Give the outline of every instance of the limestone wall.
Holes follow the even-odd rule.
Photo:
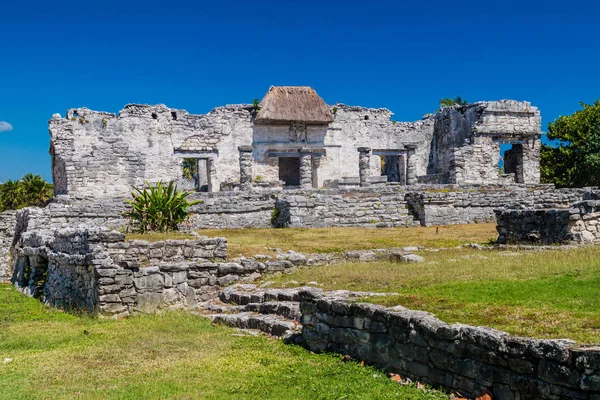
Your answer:
[[[428,226],[491,222],[496,220],[495,210],[507,208],[515,209],[552,207],[557,208],[567,208],[574,202],[580,200],[585,189],[566,189],[558,190],[548,187],[532,185],[528,187],[516,186],[497,186],[475,187],[450,190],[441,188],[408,193],[406,197],[407,202],[422,225]]]
[[[300,292],[301,302],[303,343],[310,350],[317,352],[331,351],[347,355],[415,380],[458,391],[465,397],[473,398],[490,389],[494,399],[522,399],[526,398],[555,399],[577,398],[582,399],[595,399],[600,393],[600,350],[596,348],[577,348],[574,341],[566,340],[541,340],[511,336],[507,333],[483,327],[474,327],[458,324],[450,325],[437,319],[431,313],[408,310],[402,307],[388,308],[362,303],[352,303],[319,296],[310,291]]]
[[[9,255],[13,240],[16,224],[15,211],[7,211],[0,214],[0,282],[5,282],[10,280]]]
[[[275,205],[277,211],[273,226],[280,227],[338,227],[349,226],[378,227],[402,227],[419,225],[419,221],[415,219],[411,213],[405,198],[406,193],[402,190],[372,190],[342,191],[318,191],[303,193],[286,194],[279,196]]]
[[[494,102],[483,102],[462,106],[446,107],[435,115],[435,128],[431,148],[430,162],[427,170],[428,174],[446,177],[447,181],[438,183],[483,184],[539,183],[539,160],[541,125],[541,117],[538,109],[529,103],[510,100],[502,100]],[[498,164],[500,159],[500,143],[516,143],[519,147],[519,158],[520,168],[510,176],[502,176],[499,172]]]
[[[494,210],[507,207],[517,208],[538,207],[556,207],[567,208],[572,203],[581,199],[584,189],[571,189],[557,190],[547,187],[532,185],[528,187],[520,186],[449,187],[432,185],[428,187],[424,186],[418,191],[413,191],[408,187],[396,187],[365,189],[342,191],[316,191],[312,193],[300,193],[279,196],[277,206],[280,218],[287,218],[286,226],[301,227],[346,226],[383,227],[413,226],[418,225],[427,226],[493,222],[496,218]]]
[[[190,207],[189,227],[194,229],[203,228],[262,228],[271,226],[271,218],[275,205],[274,195],[281,192],[265,191],[239,191],[235,192],[226,192],[203,194],[201,193],[190,196],[189,199],[193,200],[200,199],[203,203]]]
[[[496,211],[498,236],[498,243],[525,243],[544,244],[565,243],[569,242],[593,244],[600,244],[600,200],[588,200],[576,203],[565,209],[548,208],[544,209],[523,209],[519,210],[509,209]]]
[[[404,144],[417,144],[416,157],[416,169],[418,175],[425,175],[428,163],[430,143],[433,136],[434,120],[428,117],[416,122],[397,122],[392,119],[393,113],[386,109],[376,109],[336,104],[335,120],[329,127],[325,140],[326,158],[321,161],[320,172],[320,181],[325,179],[330,180],[359,176],[357,147],[370,147],[374,149],[395,149],[404,150]],[[379,156],[371,156],[371,176],[381,176],[381,162]]]
[[[181,180],[182,174],[181,162],[184,157],[209,156],[214,157],[212,176],[213,186],[219,187],[221,182],[239,179],[237,146],[252,144],[251,106],[237,105],[217,108],[205,115],[192,115],[183,110],[171,109],[165,106],[127,105],[118,115],[81,108],[68,110],[64,119],[56,113],[49,123],[53,172],[56,193],[77,196],[90,196],[129,195],[132,185],[142,186],[144,181],[155,182],[159,180]]]
[[[526,102],[504,100],[496,102],[481,102],[462,107],[449,107],[415,122],[395,122],[389,110],[359,107],[336,104],[333,123],[320,126],[305,125],[299,122],[288,125],[255,125],[253,106],[244,104],[219,107],[204,115],[197,115],[160,105],[152,106],[129,104],[117,114],[93,111],[86,108],[69,109],[63,119],[58,113],[49,121],[53,177],[57,194],[98,197],[129,194],[132,186],[142,186],[145,181],[180,181],[180,187],[191,184],[183,180],[181,163],[184,157],[202,159],[199,180],[213,191],[233,187],[240,177],[238,146],[252,146],[253,178],[272,183],[279,182],[279,152],[295,152],[301,147],[312,150],[313,187],[323,187],[338,179],[359,177],[357,147],[369,147],[376,151],[392,151],[387,164],[402,161],[400,171],[404,169],[405,145],[416,145],[414,168],[424,183],[539,183],[539,153],[540,111]],[[520,169],[511,176],[499,176],[499,141],[518,143]],[[382,172],[380,155],[374,155],[370,160],[371,176],[380,176]],[[391,171],[390,177],[398,179],[396,171]]]
[[[226,262],[227,252],[226,238],[205,238],[197,240],[172,240],[155,242],[137,241],[125,242],[123,234],[108,229],[82,226],[57,229],[51,235],[37,231],[25,231],[19,237],[15,252],[13,283],[25,293],[41,299],[49,305],[68,310],[82,310],[92,313],[123,316],[139,313],[149,313],[168,308],[195,308],[198,303],[214,297],[219,288],[240,281],[250,281],[260,278],[262,273],[283,271],[294,267],[293,263],[284,259],[264,263],[251,259],[244,259],[237,262]]]

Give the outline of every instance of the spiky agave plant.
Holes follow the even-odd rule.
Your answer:
[[[135,225],[136,230],[142,233],[150,231],[165,232],[177,230],[179,224],[185,221],[188,216],[188,207],[203,202],[200,200],[188,202],[187,198],[192,192],[184,192],[177,190],[176,184],[172,181],[165,185],[161,180],[154,185],[150,185],[147,181],[142,189],[133,187],[132,195],[133,199],[128,201],[132,209],[123,214],[130,219],[131,226]]]

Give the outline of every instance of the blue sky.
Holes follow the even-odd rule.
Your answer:
[[[395,113],[394,120],[413,121],[436,109],[440,98],[459,95],[470,101],[504,99],[528,100],[541,109],[545,130],[549,121],[579,109],[579,101],[592,102],[600,98],[600,46],[599,3],[590,1],[429,1],[214,1],[210,2],[106,1],[98,2],[36,1],[0,3],[0,119],[13,127],[0,124],[0,181],[17,178],[30,171],[50,179],[49,138],[46,121],[56,112],[63,114],[68,108],[85,106],[97,110],[117,112],[127,103],[159,103],[201,114],[220,104],[248,102],[262,97],[271,85],[312,85],[327,102],[389,108]]]

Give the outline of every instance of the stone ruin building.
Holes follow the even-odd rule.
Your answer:
[[[129,194],[132,185],[141,186],[145,182],[178,180],[182,186],[182,160],[190,159],[199,166],[196,187],[203,191],[214,192],[255,187],[278,188],[339,188],[391,182],[401,184],[538,184],[541,123],[539,110],[526,102],[509,101],[482,102],[460,107],[448,107],[419,121],[408,123],[391,120],[392,113],[386,109],[373,109],[336,104],[330,107],[311,87],[271,87],[257,109],[249,104],[228,105],[214,109],[206,115],[197,115],[164,106],[128,105],[117,114],[93,111],[86,108],[69,109],[64,118],[56,113],[50,121],[52,172],[57,194],[98,197]],[[505,154],[504,173],[499,171],[500,144],[513,145]]]
[[[226,306],[209,303],[217,297],[242,313],[212,315],[213,321],[280,334],[301,331],[304,346],[314,351],[336,351],[400,372],[403,376],[473,395],[484,389],[492,390],[496,398],[596,399],[599,394],[600,358],[597,349],[576,348],[573,341],[518,338],[486,328],[447,324],[424,312],[347,303],[349,299],[317,290],[280,289],[244,292],[229,286],[300,266],[325,265],[334,261],[331,255],[279,254],[276,259],[251,258],[228,259],[226,238],[199,237],[195,240],[125,241],[125,235],[113,229],[127,225],[122,215],[133,186],[140,187],[146,182],[177,181],[180,188],[196,191],[189,198],[204,200],[190,208],[189,222],[181,229],[268,227],[314,227],[359,226],[367,228],[446,225],[497,221],[498,243],[554,243],[559,242],[600,243],[600,192],[594,188],[562,189],[540,184],[539,165],[541,125],[540,111],[526,102],[506,100],[448,107],[413,123],[393,121],[390,110],[326,104],[311,87],[271,87],[259,105],[241,104],[216,108],[204,116],[164,106],[128,105],[117,114],[93,111],[86,108],[69,109],[64,117],[56,113],[49,122],[51,159],[55,198],[47,206],[0,213],[0,281],[10,281],[22,291],[56,307],[111,316],[124,316],[173,308],[222,310]],[[511,147],[504,152],[503,171],[499,168],[501,144]],[[269,314],[288,315],[293,321],[282,322]],[[184,174],[183,162],[194,170],[192,179]]]

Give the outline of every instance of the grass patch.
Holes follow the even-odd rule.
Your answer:
[[[447,247],[453,247],[467,243],[486,243],[497,238],[496,224],[470,224],[435,227],[384,228],[365,228],[355,227],[333,228],[297,228],[275,229],[209,229],[197,231],[200,235],[226,237],[228,241],[229,255],[233,257],[242,255],[249,256],[260,254],[272,254],[267,248],[279,248],[283,250],[294,250],[306,253],[327,253],[380,248],[387,248],[413,246],[421,246],[434,248]]]
[[[193,240],[198,239],[193,235],[188,233],[182,232],[148,232],[144,233],[127,233],[125,240],[127,241],[138,240],[142,240],[150,242],[155,242],[167,240]]]
[[[587,247],[578,249],[537,252],[478,251],[473,249],[455,249],[437,252],[421,252],[428,262],[422,264],[372,263],[349,263],[299,270],[292,273],[269,278],[277,285],[294,280],[300,285],[315,280],[327,289],[341,289],[394,292],[399,295],[373,299],[368,301],[390,306],[399,304],[409,308],[430,311],[443,320],[474,325],[486,325],[515,334],[545,338],[571,338],[583,343],[600,343],[600,247]]]
[[[423,399],[446,398],[437,392],[424,393],[413,387],[402,387],[384,376],[380,371],[354,363],[343,363],[337,355],[314,355],[297,346],[286,346],[280,341],[263,337],[240,335],[238,331],[220,326],[212,326],[208,320],[186,313],[171,313],[118,320],[83,318],[49,309],[37,301],[26,297],[7,285],[0,285],[0,359],[12,359],[0,364],[0,391],[3,399],[165,399],[361,399]]]

